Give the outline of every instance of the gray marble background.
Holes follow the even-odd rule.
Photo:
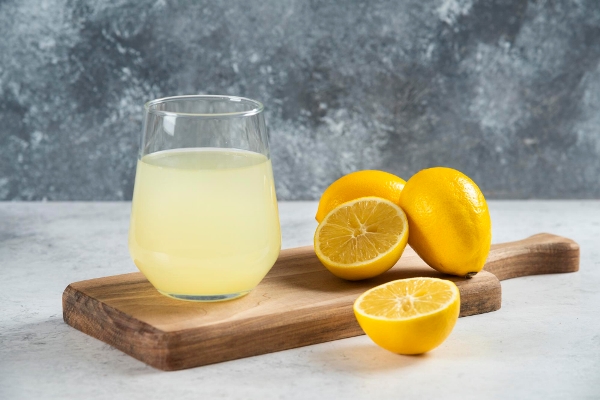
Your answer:
[[[407,178],[420,169],[438,165],[455,167],[473,178],[489,198],[600,198],[600,4],[595,0],[491,0],[322,1],[266,0],[257,1],[97,0],[0,0],[0,200],[118,200],[131,198],[144,101],[170,95],[203,93],[240,95],[257,99],[266,104],[278,198],[283,199],[315,199],[338,176],[359,169],[383,169]]]

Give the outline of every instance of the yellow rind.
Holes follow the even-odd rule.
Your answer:
[[[374,196],[384,198],[398,204],[401,191],[406,182],[401,178],[388,172],[376,170],[363,170],[350,173],[341,177],[330,185],[323,193],[320,199],[317,212],[315,218],[317,222],[321,222],[329,212],[343,203],[363,197],[370,196]]]

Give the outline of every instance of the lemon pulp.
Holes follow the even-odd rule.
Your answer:
[[[331,211],[319,225],[315,233],[314,243],[316,254],[321,261],[331,272],[340,277],[351,280],[366,279],[380,274],[388,270],[399,260],[408,240],[408,224],[405,214],[399,206],[385,199],[376,197],[365,197],[344,203]]]

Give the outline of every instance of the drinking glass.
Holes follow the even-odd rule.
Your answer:
[[[247,294],[261,281],[276,261],[280,251],[281,239],[278,211],[262,104],[255,100],[232,96],[199,95],[172,97],[154,100],[145,104],[143,132],[137,165],[129,234],[129,250],[134,263],[159,292],[172,298],[195,301],[215,301],[231,299]]]

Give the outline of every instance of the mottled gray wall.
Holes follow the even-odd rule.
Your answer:
[[[384,169],[407,178],[420,169],[438,164],[454,167],[473,177],[489,198],[600,198],[600,5],[597,0],[565,1],[488,0],[318,1],[270,0],[253,1],[95,0],[0,0],[0,199],[98,200],[131,199],[143,102],[167,95],[204,93],[243,95],[265,102],[279,199],[315,199],[334,178],[357,169]]]

